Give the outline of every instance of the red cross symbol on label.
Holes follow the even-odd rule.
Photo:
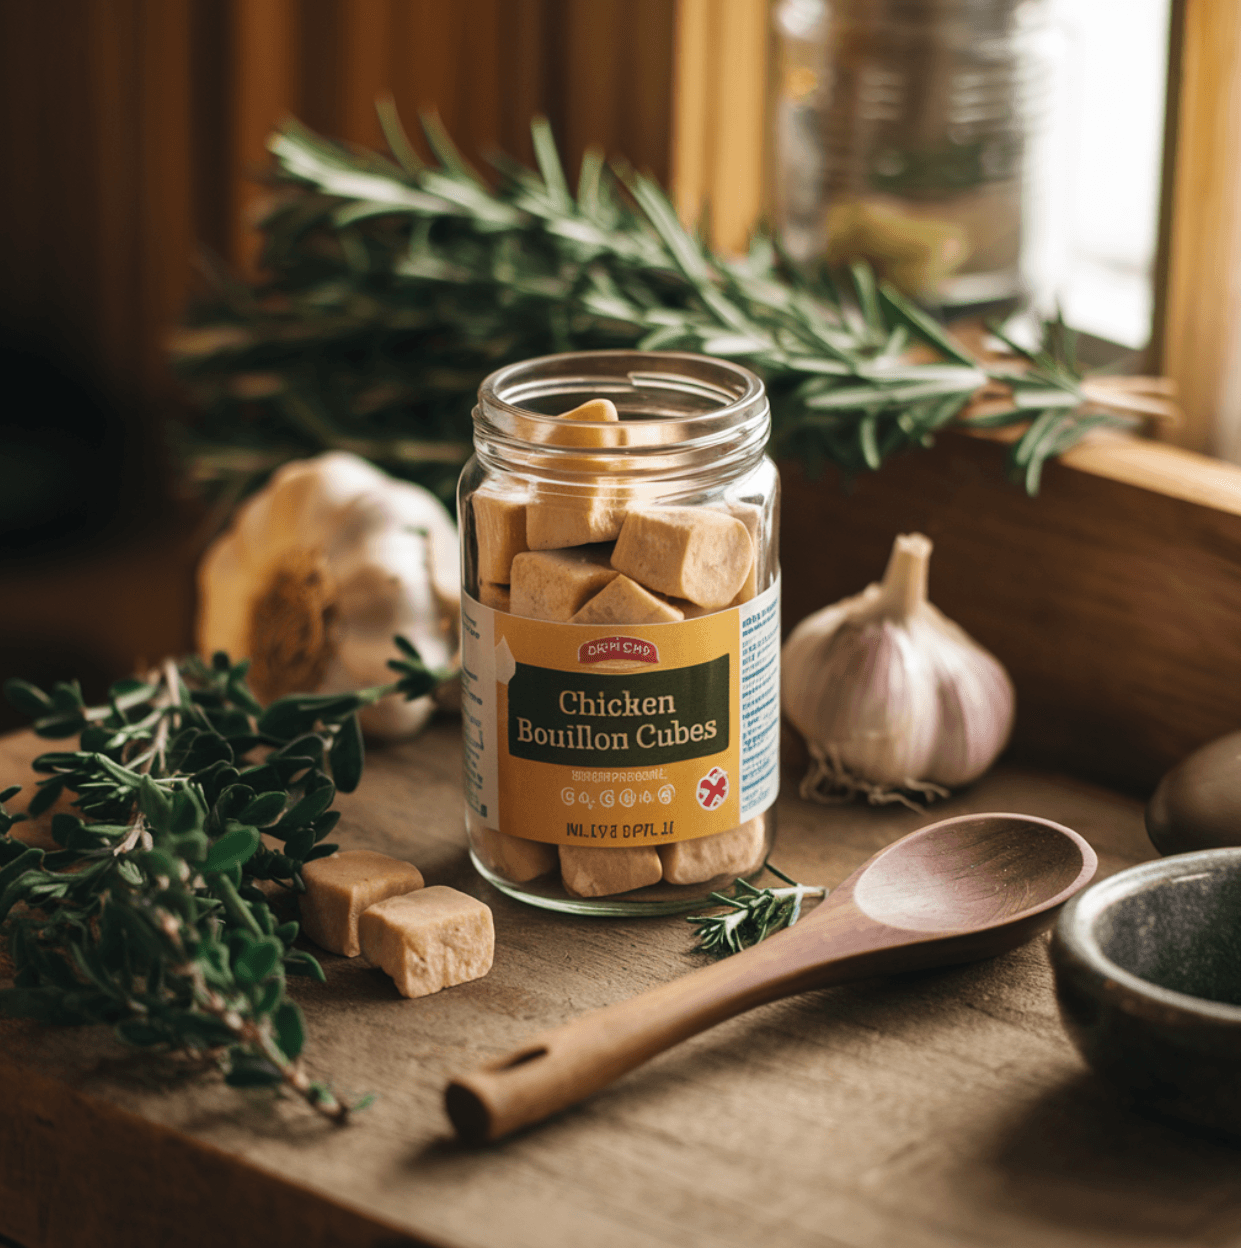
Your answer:
[[[696,794],[697,801],[704,810],[710,811],[716,809],[727,798],[729,791],[729,782],[727,773],[719,767],[713,767],[698,783]]]

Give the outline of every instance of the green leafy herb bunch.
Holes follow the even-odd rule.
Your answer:
[[[56,684],[49,694],[18,678],[4,685],[9,702],[33,718],[35,732],[46,738],[79,737],[77,750],[46,752],[33,765],[42,778],[24,816],[5,809],[18,787],[0,793],[0,915],[15,970],[14,986],[0,989],[0,1013],[50,1023],[109,1023],[123,1042],[218,1062],[231,1086],[287,1086],[327,1117],[343,1123],[353,1108],[304,1071],[300,1058],[306,1037],[302,1010],[285,994],[288,975],[325,979],[317,959],[294,946],[299,924],[280,913],[279,890],[304,891],[303,864],[335,851],[328,839],[340,815],[331,809],[337,790],[352,791],[360,781],[365,755],[356,711],[386,695],[424,696],[443,676],[427,670],[413,647],[400,637],[393,683],[343,695],[293,695],[261,707],[246,685],[247,660],[232,665],[226,655],[167,663],[146,678],[118,682],[102,706],[86,706],[77,682]],[[11,835],[15,823],[47,812],[67,792],[77,813],[54,813],[50,829],[58,849],[46,852]]]
[[[1074,334],[1057,322],[1037,352],[1022,352],[1028,372],[991,369],[947,335],[934,319],[861,264],[839,273],[792,263],[775,237],[759,232],[745,257],[720,256],[681,224],[659,183],[588,150],[572,190],[545,120],[532,125],[538,171],[498,156],[495,186],[466,163],[434,116],[422,120],[435,163],[419,160],[390,105],[380,105],[390,156],[335,143],[291,121],[269,139],[279,192],[262,223],[264,279],[251,285],[213,265],[215,296],[172,341],[173,361],[205,413],[186,446],[197,479],[243,483],[292,458],[334,448],[355,451],[393,472],[447,492],[470,448],[470,410],[481,378],[505,363],[554,352],[611,347],[689,351],[736,359],[764,376],[772,401],[775,450],[814,468],[831,461],[848,474],[875,469],[900,450],[929,445],[942,427],[973,421],[978,398],[990,398],[983,425],[1026,424],[1010,465],[1031,492],[1037,491],[1042,464],[1100,425],[1132,427],[1145,415],[1168,415],[1164,383],[1093,388],[1074,358]]]

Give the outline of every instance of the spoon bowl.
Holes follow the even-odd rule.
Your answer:
[[[1076,886],[1087,861],[1082,846],[1094,856],[1078,835],[1056,824],[1022,815],[986,814],[947,819],[912,833],[872,858],[853,878],[853,903],[872,919],[898,929],[941,933],[952,924],[981,931],[1025,913],[1043,912],[1043,906],[1062,904],[1061,894]]]
[[[1006,952],[1050,926],[1060,908],[1092,878],[1098,862],[1093,850],[1076,832],[1048,820],[1016,814],[962,815],[921,828],[875,854],[798,924],[745,951],[631,999],[591,1013],[535,1038],[512,1054],[448,1084],[445,1107],[459,1135],[472,1144],[496,1139],[579,1101],[664,1049],[757,1005],[816,988],[860,978],[966,962]]]

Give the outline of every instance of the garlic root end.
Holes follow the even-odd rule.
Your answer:
[[[950,796],[950,790],[932,782],[906,778],[897,786],[871,783],[855,776],[842,764],[836,750],[807,743],[811,756],[811,763],[799,786],[799,797],[826,805],[844,804],[863,793],[871,805],[900,804],[917,813],[923,813],[925,808],[907,794],[916,793],[928,804],[933,800]]]

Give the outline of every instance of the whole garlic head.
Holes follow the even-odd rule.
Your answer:
[[[390,477],[354,454],[333,452],[282,466],[267,485],[242,505],[229,527],[206,552],[199,565],[198,649],[206,656],[218,650],[251,658],[250,680],[256,694],[264,703],[292,692],[345,692],[393,680],[386,660],[399,656],[392,639],[399,632],[416,645],[428,667],[448,667],[456,650],[460,591],[457,529],[444,506],[425,489]],[[373,736],[396,737],[418,732],[435,708],[430,696],[410,702],[393,695],[361,711],[362,727]]]
[[[1012,684],[1001,663],[926,600],[931,541],[921,534],[897,536],[883,581],[804,619],[790,635],[782,651],[782,696],[784,713],[805,738],[815,762],[802,787],[802,796],[823,796],[826,790],[865,791],[873,801],[901,800],[898,790],[917,790],[929,796],[974,780],[988,768],[1007,743],[1013,720],[1015,699]]]

